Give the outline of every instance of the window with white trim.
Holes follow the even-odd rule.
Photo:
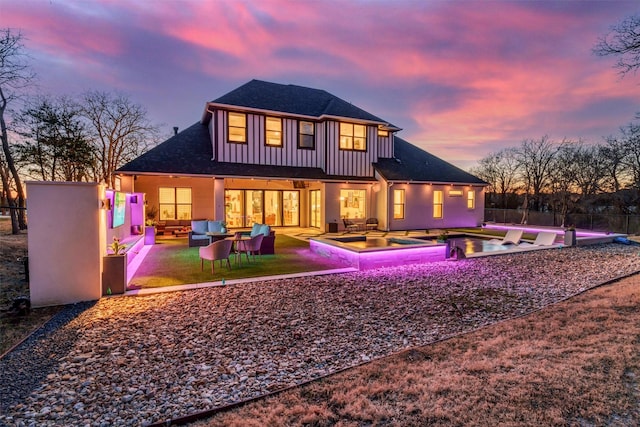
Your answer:
[[[475,191],[473,190],[469,190],[467,194],[467,208],[471,210],[475,209]]]
[[[443,218],[443,191],[439,190],[435,190],[433,193],[433,218],[439,219]]]
[[[393,193],[393,219],[405,219],[405,189],[395,189]]]

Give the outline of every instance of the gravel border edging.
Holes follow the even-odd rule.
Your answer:
[[[54,371],[60,362],[60,355],[67,354],[75,341],[72,337],[77,336],[77,332],[61,328],[70,322],[80,314],[94,305],[96,301],[91,301],[66,306],[21,341],[15,345],[0,357],[0,383],[4,385],[0,390],[0,412],[6,411],[12,406],[22,401],[40,385],[42,380],[48,374]],[[22,362],[26,357],[39,359],[37,373],[31,370],[20,376],[21,381],[16,381],[14,371],[23,371],[25,366]],[[49,339],[54,334],[65,334],[61,339]]]

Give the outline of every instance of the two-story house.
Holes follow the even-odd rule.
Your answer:
[[[380,230],[402,230],[479,225],[483,219],[485,182],[396,136],[400,128],[323,90],[253,80],[206,104],[201,120],[117,170],[123,191],[145,192],[147,205],[157,207],[160,220],[181,219],[225,219],[230,227],[249,227],[255,222],[278,226],[314,227],[324,231],[330,222],[343,229],[343,218],[364,222],[366,218],[377,217]]]

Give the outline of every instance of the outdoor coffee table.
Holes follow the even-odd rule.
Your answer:
[[[233,236],[233,234],[224,233],[220,232],[208,232],[204,233],[209,237],[209,244],[210,244],[216,241],[225,239]]]

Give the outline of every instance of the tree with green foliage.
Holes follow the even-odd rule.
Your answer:
[[[30,178],[49,181],[86,181],[93,180],[94,151],[87,137],[86,127],[81,116],[81,106],[67,97],[51,97],[39,96],[22,109],[15,119],[16,132],[24,138],[21,144],[17,149],[19,162],[25,165]]]

